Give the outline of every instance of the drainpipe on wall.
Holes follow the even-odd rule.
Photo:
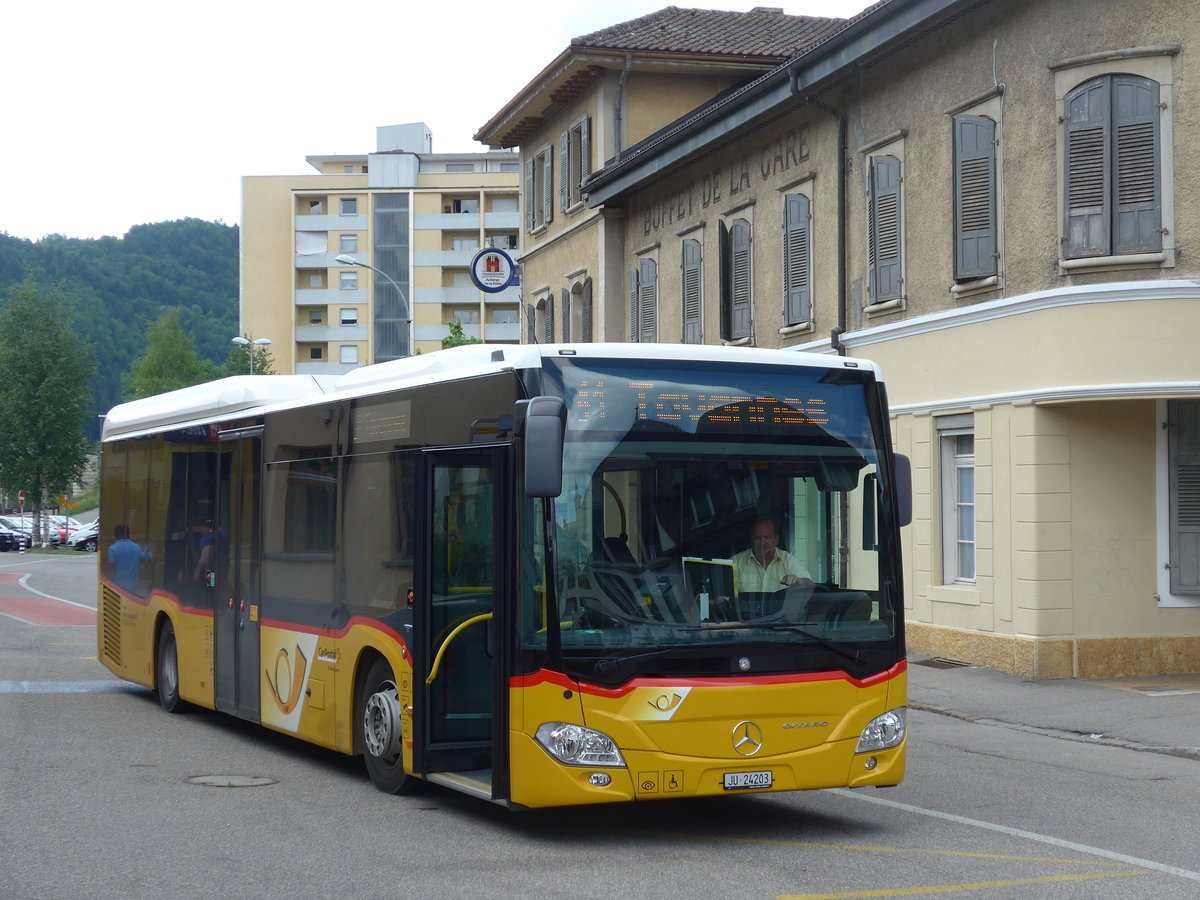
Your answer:
[[[623,119],[622,111],[625,85],[632,68],[632,59],[631,54],[626,54],[625,66],[618,80],[618,89],[615,103],[614,116],[614,143],[615,159],[619,163],[624,147],[624,138],[622,133]]]
[[[847,175],[848,129],[846,117],[842,112],[819,100],[800,93],[797,74],[793,72],[790,77],[791,93],[802,102],[826,113],[835,118],[838,125],[837,224],[838,267],[837,276],[837,324],[830,332],[831,348],[839,355],[846,356],[846,346],[839,340],[846,327],[846,283],[847,221],[845,200]]]

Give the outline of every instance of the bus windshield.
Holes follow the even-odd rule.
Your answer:
[[[560,390],[568,409],[563,491],[553,503],[556,591],[529,584],[520,592],[526,603],[521,640],[528,650],[546,644],[547,632],[557,626],[564,664],[572,674],[595,681],[621,682],[634,675],[729,672],[730,654],[756,653],[755,672],[845,669],[858,676],[895,662],[899,645],[894,584],[891,517],[878,449],[883,421],[872,373],[861,369],[719,364],[576,359],[555,361],[546,372],[548,392]],[[525,570],[528,578],[545,578],[544,558]],[[543,611],[552,599],[557,601],[557,615]]]

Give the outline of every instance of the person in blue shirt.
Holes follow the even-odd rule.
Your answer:
[[[108,549],[108,563],[114,567],[113,580],[118,586],[126,590],[134,591],[138,584],[140,566],[142,562],[151,558],[151,554],[128,538],[128,527],[119,523],[114,530],[115,541]]]

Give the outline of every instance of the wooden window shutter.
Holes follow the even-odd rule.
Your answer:
[[[549,223],[553,217],[553,145],[547,145],[544,152],[543,169],[543,198],[544,222]]]
[[[788,194],[785,200],[784,245],[785,324],[794,325],[808,322],[811,318],[811,250],[810,201],[807,196],[800,194]]]
[[[552,294],[548,294],[545,299],[544,339],[546,343],[553,343],[555,330],[554,327],[554,299]]]
[[[581,333],[580,338],[582,342],[589,343],[593,341],[593,328],[592,324],[593,308],[592,282],[590,278],[584,282],[581,318]]]
[[[1200,594],[1200,399],[1168,400],[1170,527],[1170,585],[1172,594]]]
[[[536,308],[531,302],[526,305],[526,342],[529,344],[537,344],[536,329]]]
[[[590,116],[584,115],[579,122],[580,140],[580,165],[581,181],[591,174]]]
[[[1112,93],[1114,133],[1114,195],[1113,254],[1156,252],[1162,249],[1159,149],[1159,84],[1138,76],[1113,75]]]
[[[571,320],[572,308],[572,296],[570,291],[566,289],[562,289],[561,294],[561,340],[564,342],[570,342],[572,338]]]
[[[683,240],[682,281],[683,329],[682,342],[697,344],[702,342],[701,317],[701,244],[697,239]]]
[[[1066,101],[1065,141],[1064,258],[1074,258],[1109,255],[1110,184],[1111,180],[1108,132],[1110,104],[1108,78],[1100,77],[1084,83],[1067,94]]]
[[[731,270],[730,335],[733,340],[749,337],[751,333],[751,289],[752,285],[751,256],[751,230],[749,222],[744,219],[737,219],[730,228]]]
[[[648,343],[657,342],[657,262],[652,259],[641,259],[639,263],[639,273],[640,341]]]
[[[964,281],[992,276],[998,273],[997,249],[995,165],[996,161],[995,122],[987,117],[962,115],[954,118],[954,200],[955,222],[955,280]]]
[[[870,215],[868,249],[870,272],[870,303],[878,303],[898,299],[902,296],[901,249],[901,178],[899,158],[888,155],[871,157],[870,180]]]
[[[570,171],[570,131],[560,134],[560,157],[559,161],[560,179],[559,193],[560,197],[560,208],[565,211],[571,206]]]
[[[524,200],[525,206],[525,216],[526,232],[531,233],[536,229],[536,213],[540,200],[535,193],[537,165],[536,157],[528,160],[526,164]]]
[[[629,322],[629,341],[638,343],[641,331],[639,309],[640,311],[638,270],[635,266],[629,270],[629,293],[630,299]]]
[[[728,227],[722,220],[719,224],[718,248],[720,319],[720,338],[725,341],[731,340],[732,310],[732,274],[731,241]]]

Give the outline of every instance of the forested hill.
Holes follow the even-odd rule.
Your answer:
[[[78,239],[52,235],[36,242],[0,234],[0,303],[11,294],[10,288],[32,275],[41,291],[57,290],[73,313],[72,325],[79,335],[92,344],[96,352],[95,413],[99,416],[121,400],[121,378],[145,350],[147,325],[170,307],[181,307],[183,326],[193,338],[197,355],[219,364],[228,357],[231,337],[238,334],[238,227],[189,218],[182,220],[135,226],[122,238]],[[98,437],[94,423],[88,428],[90,437]]]

